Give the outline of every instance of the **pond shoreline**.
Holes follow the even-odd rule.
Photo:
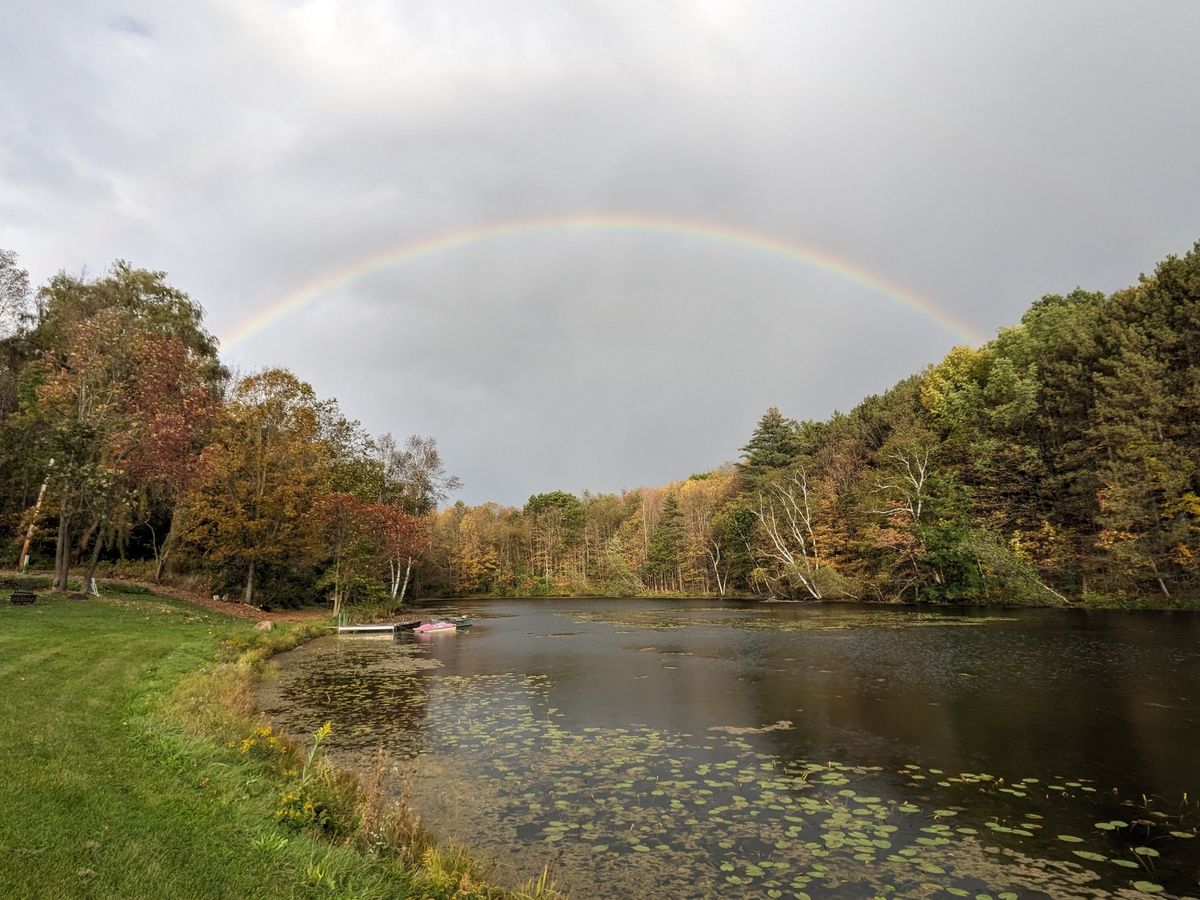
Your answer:
[[[12,896],[168,896],[189,900],[216,896],[294,897],[327,895],[510,898],[555,896],[546,885],[508,891],[487,878],[481,866],[462,851],[438,849],[414,824],[380,810],[369,779],[351,777],[322,762],[312,743],[289,739],[265,724],[249,703],[249,683],[275,653],[309,642],[327,630],[326,623],[285,623],[270,631],[257,631],[252,623],[127,586],[103,582],[100,597],[82,600],[66,594],[39,593],[33,605],[0,605],[0,650],[12,683],[5,706],[7,729],[0,739],[0,798],[9,814],[0,825],[0,853],[5,859],[5,885]]]
[[[620,597],[604,595],[578,595],[566,594],[521,596],[488,594],[414,598],[407,601],[403,609],[418,610],[460,602],[485,603],[516,601],[644,601],[648,602],[690,600],[807,606],[838,605],[864,605],[892,608],[943,610],[982,608],[1004,610],[1031,609],[1062,609],[1149,612],[1179,612],[1200,611],[1200,596],[1164,598],[1157,595],[1124,599],[1108,598],[1086,601],[1081,598],[1068,599],[1064,602],[1034,604],[1030,603],[1013,604],[972,602],[964,603],[900,600],[878,600],[848,597],[806,598],[789,598],[758,595],[703,595],[662,593]]]
[[[1196,834],[1197,809],[1178,794],[1196,788],[1185,760],[1197,728],[1178,697],[1191,695],[1172,673],[1196,662],[1188,638],[1200,625],[1192,613],[1180,613],[1179,623],[1096,610],[1029,610],[879,605],[627,600],[602,602],[539,598],[524,601],[437,601],[425,609],[471,611],[476,626],[462,635],[373,641],[344,638],[311,643],[280,659],[292,680],[269,714],[285,709],[300,732],[331,719],[331,759],[361,771],[378,747],[416,770],[413,805],[435,832],[453,836],[526,877],[559,855],[563,885],[591,897],[681,892],[697,896],[825,893],[833,883],[813,875],[816,848],[833,855],[878,853],[880,841],[894,848],[876,861],[897,878],[909,878],[900,849],[932,867],[927,838],[956,866],[934,880],[955,891],[1082,889],[1152,892],[1119,879],[1148,847],[1166,888],[1186,896],[1178,867],[1195,858],[1186,841]],[[995,722],[977,721],[997,688],[993,658],[1011,660],[1017,706],[999,710]],[[1085,734],[1071,737],[1075,726],[1105,728],[1111,760],[1097,767]],[[1127,696],[1100,667],[1143,673]],[[985,865],[989,849],[1008,855],[1024,875]],[[1086,695],[1073,709],[1053,702],[1076,683]],[[870,848],[842,838],[824,848],[825,834],[870,834]],[[799,860],[809,871],[784,882],[771,874]],[[778,840],[800,842],[790,850],[762,842],[765,824]],[[853,879],[860,863],[846,857],[834,872]],[[622,872],[635,857],[642,882],[632,886]],[[1139,723],[1137,736],[1112,715],[1119,712]],[[1134,801],[1144,788],[1150,804],[1139,814]],[[416,670],[398,657],[439,663]],[[773,701],[756,684],[784,693]]]

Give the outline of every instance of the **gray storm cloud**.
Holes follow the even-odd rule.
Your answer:
[[[223,3],[6,4],[0,36],[0,245],[17,251],[37,281],[59,269],[99,271],[116,257],[161,270],[206,307],[216,334],[229,337],[249,318],[356,258],[448,231],[533,216],[620,210],[698,219],[822,249],[923,296],[985,333],[1014,322],[1038,295],[1084,287],[1112,291],[1200,237],[1200,106],[1194,102],[1200,10],[1195,4],[1056,3],[504,2]],[[377,432],[435,434],[469,501],[521,502],[534,490],[620,489],[684,476],[734,457],[761,412],[773,403],[795,417],[823,417],[940,358],[956,339],[929,318],[804,263],[659,234],[546,234],[465,245],[348,280],[228,352],[234,366],[287,365]]]

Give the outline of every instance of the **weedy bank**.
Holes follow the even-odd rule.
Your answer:
[[[553,895],[545,879],[511,893],[491,884],[465,852],[439,849],[402,809],[385,803],[376,784],[338,772],[322,761],[319,733],[302,743],[274,733],[254,717],[249,692],[255,672],[270,655],[307,639],[319,626],[298,624],[258,633],[250,623],[145,593],[105,589],[103,598],[83,600],[43,594],[33,606],[0,605],[0,809],[0,882],[10,897],[444,897],[515,898]]]

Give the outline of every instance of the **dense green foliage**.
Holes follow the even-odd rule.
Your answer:
[[[941,362],[825,422],[794,422],[772,406],[747,440],[740,462],[672,484],[615,495],[553,491],[532,496],[524,508],[440,506],[459,483],[445,472],[432,439],[372,438],[290,372],[269,369],[230,383],[198,306],[155,274],[119,264],[95,282],[57,276],[32,299],[11,252],[0,256],[4,337],[0,342],[0,525],[18,541],[35,525],[31,556],[53,565],[60,584],[71,564],[150,562],[154,574],[185,578],[204,590],[257,602],[399,603],[414,583],[425,592],[520,595],[674,593],[955,602],[1190,602],[1200,594],[1200,257],[1199,245],[1182,258],[1170,257],[1137,284],[1108,296],[1080,291],[1036,301],[1020,322],[980,348],[955,347]]]
[[[443,511],[435,531],[430,581],[448,591],[622,593],[636,590],[700,593],[750,592],[792,597],[1004,603],[1193,603],[1200,592],[1200,249],[1199,245],[1182,258],[1170,257],[1136,285],[1108,296],[1080,291],[1039,299],[1018,323],[981,348],[955,348],[937,365],[823,422],[795,422],[770,408],[743,448],[742,463],[671,485],[614,496],[585,494],[578,504],[584,518],[561,536],[552,559],[540,553],[546,527],[535,497],[523,512],[489,505]],[[466,532],[475,561],[469,581],[460,577]]]

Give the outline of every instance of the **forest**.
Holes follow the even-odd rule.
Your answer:
[[[14,253],[0,250],[0,527],[9,537],[8,566],[48,569],[63,590],[73,569],[87,585],[96,572],[162,580],[254,604],[394,605],[424,595],[575,596],[700,595],[903,602],[1178,606],[1200,600],[1200,242],[1182,257],[1169,256],[1134,285],[1109,295],[1081,290],[1043,297],[983,347],[955,347],[938,363],[824,421],[795,421],[773,406],[764,414],[735,461],[666,485],[612,494],[554,490],[532,496],[523,507],[444,505],[460,484],[444,467],[434,438],[373,436],[289,370],[267,369],[235,379],[223,365],[199,305],[157,273],[119,262],[95,280],[58,274],[34,292]]]

